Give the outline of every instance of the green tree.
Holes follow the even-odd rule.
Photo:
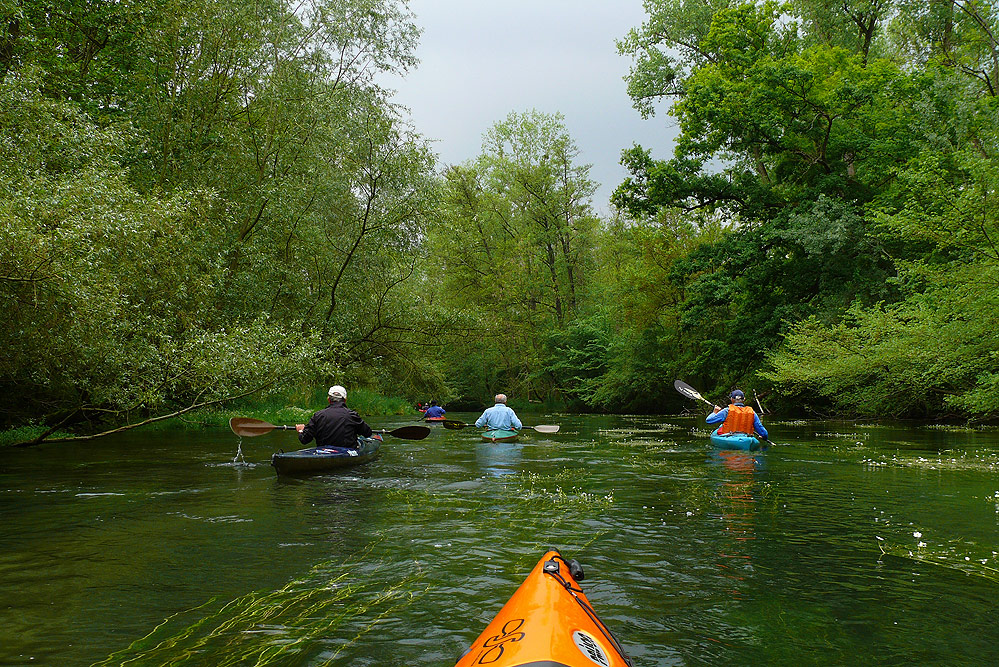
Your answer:
[[[919,130],[924,133],[924,150],[906,164],[891,188],[886,191],[875,209],[879,238],[896,259],[902,300],[864,308],[856,303],[839,322],[804,321],[793,328],[784,347],[772,354],[770,378],[788,391],[814,396],[816,404],[855,414],[916,416],[957,415],[988,420],[998,416],[999,347],[996,343],[999,260],[996,243],[999,232],[999,170],[995,148],[999,134],[993,97],[978,98],[967,91],[978,86],[958,71],[940,68],[927,72],[934,84],[922,102]]]
[[[494,352],[477,351],[492,368],[477,371],[491,377],[499,369],[495,380],[481,381],[471,379],[462,361],[467,351],[462,346],[453,362],[464,366],[467,391],[491,394],[501,387],[544,398],[550,391],[551,381],[531,371],[539,368],[540,332],[560,329],[577,316],[587,291],[592,246],[597,223],[589,202],[596,187],[589,179],[589,165],[577,164],[579,150],[566,131],[561,114],[547,115],[535,111],[511,115],[494,125],[484,136],[482,153],[476,161],[447,169],[441,199],[441,223],[428,230],[428,247],[443,279],[442,292],[452,304],[468,304],[476,309],[481,337]]]
[[[218,0],[187,3],[134,1],[126,3],[4,4],[0,59],[6,117],[1,171],[9,184],[0,200],[13,241],[3,258],[5,298],[17,305],[20,326],[10,335],[26,353],[12,356],[0,382],[30,385],[31,391],[12,400],[14,420],[72,414],[112,425],[231,396],[257,387],[326,382],[335,371],[339,380],[407,391],[400,378],[413,378],[414,360],[444,322],[410,303],[421,234],[436,194],[432,156],[375,80],[382,71],[404,72],[412,63],[418,31],[405,4],[391,0],[313,1],[295,9],[278,2],[244,4]],[[50,301],[45,302],[32,290],[45,286]],[[67,316],[77,328],[67,335]]]
[[[611,330],[607,346],[606,371],[594,385],[595,389],[588,399],[589,407],[603,410],[645,412],[679,411],[685,406],[672,388],[673,380],[681,376],[704,387],[703,378],[693,376],[693,360],[699,356],[701,336],[697,329],[687,329],[683,322],[690,287],[700,278],[700,273],[677,270],[685,259],[718,242],[723,233],[720,217],[701,212],[687,213],[664,209],[656,217],[631,221],[619,215],[605,225],[597,243],[598,289],[590,308],[602,313]],[[709,376],[715,381],[717,369],[711,369]]]
[[[717,217],[729,233],[675,260],[672,271],[684,278],[684,296],[676,326],[683,330],[693,351],[684,372],[712,376],[723,386],[746,380],[763,363],[765,352],[778,342],[785,324],[816,313],[831,314],[857,299],[868,304],[891,296],[885,282],[895,269],[868,235],[872,226],[865,209],[906,158],[917,150],[909,135],[911,112],[894,101],[912,93],[914,87],[893,62],[868,56],[869,47],[848,49],[841,29],[832,43],[788,20],[789,7],[768,2],[715,5],[707,15],[704,5],[667,3],[662,16],[630,34],[619,47],[637,58],[631,81],[645,81],[642,88],[676,98],[669,112],[677,117],[681,131],[673,158],[656,161],[650,151],[637,146],[625,152],[622,160],[632,175],[616,191],[612,201],[636,223],[672,210],[688,216],[700,212]],[[679,25],[691,26],[684,40],[674,31],[654,32],[651,26],[669,23],[674,11]],[[660,68],[645,55],[654,45],[660,52],[672,54],[669,69]],[[639,109],[650,109],[648,97],[634,99]],[[831,7],[815,5],[811,8],[825,17]]]
[[[4,386],[3,412],[11,424],[32,420],[54,423],[90,422],[96,427],[233,398],[303,375],[305,359],[318,357],[316,342],[258,314],[234,321],[218,316],[214,308],[217,285],[222,281],[224,267],[217,260],[216,222],[211,214],[217,203],[207,191],[178,191],[169,196],[151,196],[135,191],[117,157],[130,138],[115,130],[102,130],[72,104],[41,97],[32,81],[17,74],[0,85],[0,122],[8,130],[0,147],[0,190],[9,194],[0,200],[0,223],[5,241],[0,249],[0,301],[8,314],[8,324],[2,332],[5,354],[0,366],[0,381]]]
[[[512,113],[502,122],[495,124],[485,135],[482,154],[477,163],[489,190],[503,196],[494,201],[493,209],[498,217],[499,227],[516,242],[510,260],[523,270],[515,272],[521,304],[532,314],[539,313],[552,319],[556,325],[561,325],[577,311],[579,291],[584,290],[586,250],[596,223],[589,202],[597,187],[589,178],[590,165],[576,164],[579,150],[564,128],[564,118],[559,114],[547,115],[536,112]]]
[[[996,250],[999,178],[995,146],[999,144],[995,83],[997,68],[996,34],[999,20],[995,7],[985,3],[944,1],[901,14],[893,26],[896,51],[921,67],[911,77],[921,83],[912,99],[911,135],[920,150],[909,158],[871,206],[879,243],[897,264],[902,299],[865,309],[856,303],[839,322],[804,321],[793,328],[784,348],[773,353],[771,379],[788,391],[814,396],[816,404],[854,413],[932,416],[948,414],[988,420],[999,416],[996,394],[999,356],[995,343],[998,254]]]

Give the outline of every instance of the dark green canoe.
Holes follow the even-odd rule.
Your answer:
[[[271,463],[279,475],[307,474],[366,463],[378,457],[382,439],[379,435],[369,438],[358,438],[358,448],[336,447],[316,447],[287,452],[276,453],[272,455]]]

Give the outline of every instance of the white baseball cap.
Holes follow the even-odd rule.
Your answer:
[[[347,391],[343,386],[336,385],[329,388],[328,395],[331,398],[338,396],[341,398],[346,399],[347,395]]]

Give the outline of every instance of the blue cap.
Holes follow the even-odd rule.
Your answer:
[[[730,399],[737,400],[741,400],[745,399],[745,395],[743,391],[738,389],[734,389],[730,394]]]

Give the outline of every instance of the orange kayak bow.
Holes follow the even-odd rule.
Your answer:
[[[558,551],[552,550],[545,554],[515,593],[454,667],[472,667],[483,665],[494,667],[542,666],[547,667],[630,667],[632,663],[610,631],[597,616],[577,582],[583,579],[582,568],[576,560],[566,562]]]

